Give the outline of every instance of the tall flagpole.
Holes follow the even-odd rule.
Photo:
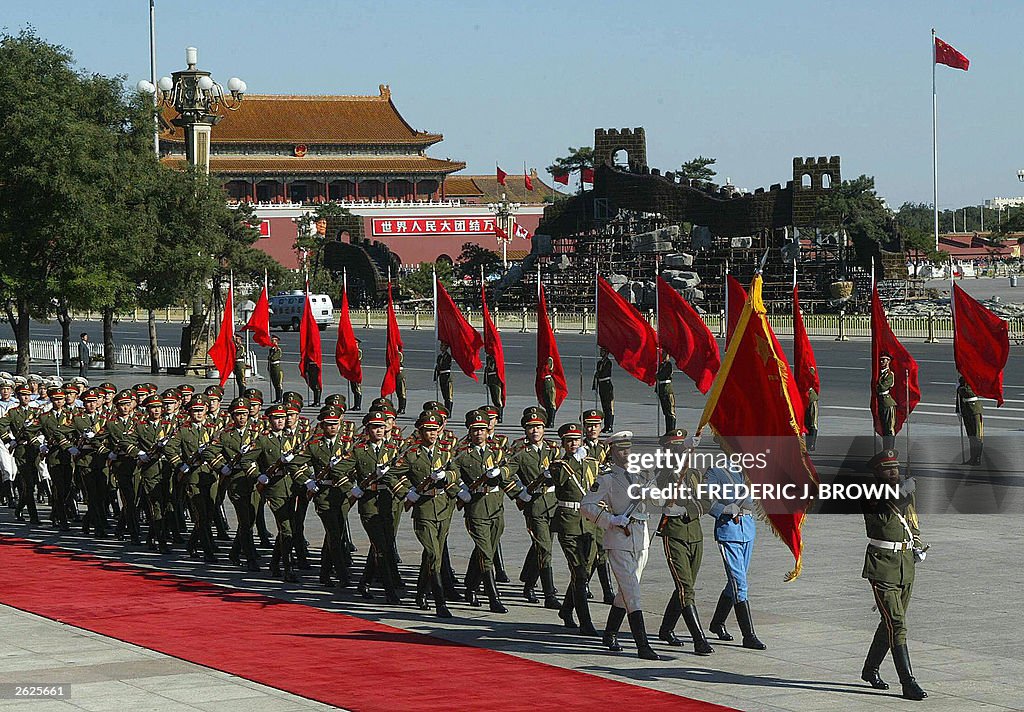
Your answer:
[[[955,285],[953,257],[951,253],[949,257],[950,265],[950,282],[951,286],[950,297],[950,306],[953,332],[954,350],[954,367],[957,374],[956,389],[954,397],[955,411],[960,427],[961,458],[963,463],[967,462],[964,444],[964,424],[963,419],[958,411],[959,401],[959,371],[955,364],[956,324],[955,301],[954,291]]]
[[[724,304],[724,309],[723,311],[725,319],[724,327],[722,332],[725,336],[725,346],[727,351],[729,336],[728,332],[729,312],[729,286],[728,279],[730,272],[728,258],[725,262],[725,275],[723,284]]]
[[[155,23],[155,0],[150,0],[150,16],[149,20],[150,30],[150,46],[151,82],[154,87],[157,87]],[[159,159],[159,117],[154,114],[154,152]],[[153,91],[153,103],[155,109],[159,106],[159,92]]]
[[[937,185],[938,174],[937,165],[937,103],[936,92],[935,31],[932,27],[931,34],[932,93],[933,155],[933,223],[935,250],[938,251],[939,243],[939,227]]]
[[[656,317],[655,326],[656,358],[656,369],[660,368],[662,357],[662,353],[658,325],[660,322],[660,293],[657,289],[658,279],[660,275],[660,254],[655,254],[655,311]],[[657,384],[655,387],[655,416],[654,421],[657,425],[660,406],[660,400],[657,395]],[[673,404],[673,417],[675,412]],[[654,429],[659,430],[656,425]]]
[[[599,322],[598,303],[598,288],[599,266],[595,260],[594,281],[594,286],[595,340],[595,372],[600,359],[600,347],[598,343],[598,326]],[[599,398],[599,393],[596,388],[594,391],[594,408],[598,408]],[[608,414],[605,414],[606,419]]]
[[[432,266],[433,307],[434,337],[434,345],[435,369],[438,358],[438,338],[439,334],[438,323],[438,296],[437,285],[436,262]],[[439,374],[435,379],[435,401],[440,397],[440,393]]]
[[[873,317],[873,302],[876,289],[875,278],[875,268],[874,257],[872,257],[871,268],[871,293],[870,298],[872,306],[872,319]],[[871,355],[872,365],[869,374],[873,374],[875,365],[875,361],[874,346],[876,337],[874,324],[872,324],[871,335]],[[879,451],[877,439],[878,435],[876,431],[874,419],[874,413],[872,413],[872,422],[873,444],[875,452]],[[876,398],[874,392],[876,384],[872,381],[869,385],[869,392],[872,393],[872,399]]]
[[[486,306],[485,281],[484,266],[482,263],[480,267],[481,285],[481,298],[482,302],[481,315],[483,323],[485,360],[489,355],[487,348],[487,340],[488,330],[484,313]],[[485,392],[485,402],[489,405],[498,405],[494,403],[491,403],[490,392],[487,382],[487,370],[485,367],[485,375],[483,379],[483,385]]]
[[[233,269],[229,273],[229,298],[232,308],[232,313],[229,321],[231,333],[230,335],[232,342],[234,342],[235,336],[234,313],[233,276]],[[241,396],[242,394],[238,392],[238,386],[237,379],[234,379],[234,390],[236,398]],[[235,364],[231,364],[233,369]],[[236,361],[237,359],[237,352],[236,354]]]

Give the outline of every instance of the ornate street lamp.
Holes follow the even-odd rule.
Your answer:
[[[503,269],[507,272],[508,268],[507,253],[507,245],[512,239],[514,218],[520,208],[521,204],[511,202],[507,199],[506,194],[502,192],[500,202],[487,204],[487,208],[494,214],[497,226],[501,228],[501,233],[496,232],[496,236],[502,247],[502,257]]]
[[[226,93],[220,84],[211,78],[210,72],[196,69],[198,50],[190,46],[186,50],[187,68],[160,79],[155,86],[150,81],[142,80],[136,85],[139,91],[154,96],[157,106],[165,106],[174,109],[179,115],[171,121],[176,126],[183,128],[185,135],[186,157],[190,164],[203,167],[204,172],[209,173],[211,127],[222,119],[224,110],[234,111],[239,108],[247,88],[245,82],[235,76],[228,80]]]

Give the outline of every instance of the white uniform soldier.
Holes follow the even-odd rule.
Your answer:
[[[618,591],[612,604],[603,638],[604,644],[615,653],[622,650],[617,639],[618,628],[627,614],[639,657],[646,660],[661,660],[660,656],[650,647],[646,633],[641,605],[641,578],[647,562],[649,542],[647,502],[642,499],[634,499],[629,496],[630,485],[650,486],[649,477],[645,472],[630,473],[627,468],[632,436],[631,431],[620,431],[609,437],[608,471],[597,479],[591,490],[581,501],[581,514],[604,530],[603,545],[607,553],[610,566],[617,582]]]

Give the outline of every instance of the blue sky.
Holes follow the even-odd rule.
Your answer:
[[[1024,166],[1021,144],[1024,2],[831,1],[769,2],[514,2],[398,1],[354,2],[157,0],[158,75],[184,67],[184,46],[198,46],[201,66],[221,81],[238,74],[255,93],[376,94],[378,84],[390,83],[397,106],[414,128],[445,133],[432,155],[468,161],[468,172],[490,173],[496,161],[513,173],[524,163],[541,170],[569,146],[591,145],[594,127],[646,127],[649,164],[670,171],[697,154],[718,157],[719,178],[750,189],[789,179],[792,156],[842,155],[844,177],[874,175],[880,192],[894,208],[905,201],[932,202],[930,29],[972,59],[969,73],[938,67],[940,208],[978,204],[988,197],[1024,195],[1015,173]],[[81,67],[106,74],[125,74],[132,83],[149,75],[148,0],[5,2],[0,24],[13,32],[30,23],[46,40],[70,47]]]

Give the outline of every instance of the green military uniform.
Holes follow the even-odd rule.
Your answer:
[[[84,486],[87,510],[83,524],[83,533],[89,534],[90,528],[96,536],[106,536],[106,513],[108,485],[105,455],[98,450],[98,446],[102,439],[101,435],[104,423],[101,411],[97,410],[91,414],[85,411],[75,416],[72,422],[81,453],[77,459],[76,466]]]
[[[139,462],[139,483],[140,491],[147,509],[150,527],[147,539],[151,547],[164,552],[168,550],[167,537],[167,520],[171,514],[170,509],[170,471],[169,464],[164,458],[164,449],[176,429],[174,424],[162,419],[154,420],[143,420],[136,428],[136,444],[140,451],[137,455]]]
[[[405,414],[407,405],[407,396],[408,392],[406,378],[404,370],[404,353],[399,350],[399,365],[396,377],[396,396],[398,403],[398,415]]]
[[[890,650],[903,688],[903,696],[910,699],[922,699],[927,696],[914,679],[907,647],[907,626],[906,615],[915,576],[916,562],[924,559],[927,548],[921,542],[919,524],[915,503],[916,482],[909,478],[898,481],[899,496],[895,498],[884,496],[877,499],[865,499],[862,503],[865,526],[868,543],[862,575],[871,584],[874,601],[881,618],[865,661],[862,678],[878,689],[889,689],[878,675],[878,667]],[[878,473],[898,469],[898,453],[893,450],[884,450],[873,458],[870,464]]]
[[[484,373],[484,382],[488,390],[490,402],[497,410],[497,415],[499,424],[503,419],[503,412],[506,402],[505,385],[499,376],[493,356],[488,356],[486,361]]]
[[[283,392],[284,378],[282,364],[283,353],[281,348],[276,341],[269,349],[268,354],[268,374],[275,393],[274,402],[278,403],[282,400]]]
[[[17,471],[16,480],[17,492],[16,518],[22,520],[22,510],[27,508],[31,523],[38,524],[39,522],[35,499],[35,492],[38,476],[35,464],[39,451],[33,440],[36,436],[36,409],[28,406],[19,405],[11,408],[0,420],[0,436],[7,444],[15,460]],[[27,387],[22,386],[23,393],[27,392]]]
[[[140,539],[137,507],[138,491],[137,463],[135,457],[138,450],[136,443],[137,420],[131,415],[123,417],[118,415],[107,421],[101,446],[106,451],[112,478],[119,494],[121,512],[117,528],[119,534],[129,536],[133,543],[139,543]],[[129,397],[123,392],[118,397],[122,402]]]
[[[259,474],[256,486],[273,515],[277,529],[271,563],[271,576],[281,575],[280,568],[283,567],[285,581],[298,581],[292,570],[292,555],[293,545],[292,522],[294,515],[293,479],[290,470],[297,451],[302,444],[299,438],[282,430],[278,431],[268,430],[259,437],[254,446],[258,453],[255,461]],[[280,407],[278,412],[272,409],[270,413],[279,412],[284,418],[284,409]]]
[[[807,430],[806,439],[806,446],[808,451],[814,451],[816,447],[816,440],[818,432],[819,398],[819,394],[813,388],[809,388],[806,395],[806,407],[804,415],[804,424]]]
[[[69,449],[73,447],[75,435],[72,423],[74,415],[70,409],[63,405],[59,410],[56,406],[39,417],[39,430],[45,439],[45,457],[52,483],[52,519],[54,526],[63,531],[71,529],[67,517],[74,465],[72,454]]]
[[[961,377],[957,393],[956,411],[960,416],[969,440],[970,450],[970,456],[967,464],[974,465],[980,465],[983,448],[984,431],[983,424],[983,405],[981,400],[966,381]]]
[[[891,392],[895,384],[894,374],[889,367],[881,369],[875,386],[876,409],[884,449],[891,449],[895,443],[896,413],[897,404]]]
[[[176,486],[182,489],[190,511],[193,524],[187,547],[190,555],[197,555],[201,548],[205,562],[215,563],[212,529],[217,478],[207,462],[211,459],[210,446],[216,434],[216,427],[208,422],[188,422],[181,426],[169,440],[164,450],[172,469],[172,476],[177,478]]]
[[[211,465],[220,475],[218,487],[223,488],[235,511],[237,522],[237,529],[228,559],[239,565],[245,556],[247,571],[259,571],[253,530],[258,499],[255,485],[258,474],[253,464],[259,452],[254,445],[260,434],[259,429],[248,422],[244,427],[240,428],[233,424],[225,428],[211,447]]]
[[[672,382],[673,366],[667,357],[659,364],[656,374],[656,392],[665,421],[665,433],[676,430],[675,400]]]
[[[589,591],[589,579],[596,570],[602,588],[603,602],[609,605],[614,601],[615,593],[611,583],[612,579],[606,551],[603,545],[603,534],[597,526],[589,520],[584,519],[584,526],[591,528],[594,534],[594,544],[596,548],[596,553],[592,572],[588,578],[588,598],[592,597]],[[588,456],[597,460],[600,465],[604,466],[610,449],[607,443],[597,440],[584,439],[583,445],[587,450]],[[587,423],[589,418],[606,417],[604,413],[596,410],[590,410],[584,413],[584,422]]]
[[[613,431],[614,413],[614,385],[612,379],[612,360],[608,352],[602,350],[602,354],[597,364],[593,379],[592,387],[598,394],[605,420],[604,433]]]
[[[238,394],[240,395],[244,392],[246,383],[245,377],[245,373],[247,357],[247,351],[243,348],[239,347],[236,351],[235,361],[233,368],[233,373],[235,380]]]
[[[453,384],[451,372],[452,368],[452,357],[450,353],[447,349],[443,349],[438,355],[434,370],[433,379],[437,384],[446,409],[451,414],[453,405]]]
[[[362,395],[361,382],[351,380],[348,381],[353,398],[353,410],[357,411],[361,410]],[[362,357],[362,352],[360,348],[357,348],[357,360],[361,365]]]

